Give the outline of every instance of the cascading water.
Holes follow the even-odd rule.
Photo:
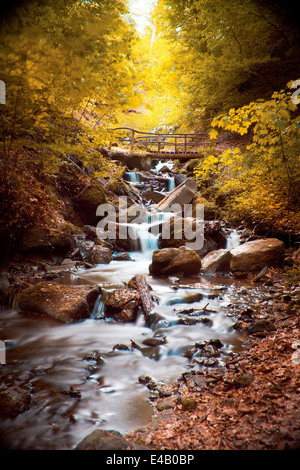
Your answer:
[[[191,368],[191,362],[185,353],[189,347],[197,342],[217,338],[222,342],[223,356],[203,366],[201,361],[194,363],[194,367],[213,367],[227,358],[240,344],[239,334],[231,328],[233,323],[226,308],[241,299],[231,288],[230,281],[201,277],[190,279],[175,277],[158,279],[149,276],[149,267],[153,250],[157,248],[161,224],[173,215],[149,210],[142,224],[129,224],[135,236],[130,254],[131,261],[112,261],[108,264],[82,270],[68,279],[71,284],[95,284],[103,288],[90,319],[68,325],[50,324],[44,321],[20,316],[16,310],[3,311],[0,320],[0,329],[9,323],[11,346],[7,355],[9,365],[3,383],[31,390],[35,405],[17,418],[15,426],[9,419],[1,424],[1,431],[17,449],[71,449],[84,437],[97,428],[112,429],[125,433],[148,424],[152,411],[148,397],[149,391],[139,383],[139,376],[150,376],[155,380],[167,383],[178,378],[181,373]],[[121,324],[105,317],[104,297],[117,288],[121,288],[136,274],[144,274],[157,300],[153,313],[156,319],[150,328],[144,325],[143,315],[139,315],[135,323]],[[163,338],[163,343],[154,350],[143,346],[147,340],[159,340]],[[131,347],[131,340],[142,347],[139,351]],[[238,238],[232,237],[230,244]]]
[[[168,191],[171,192],[174,188],[175,190],[175,178],[173,177],[169,177],[168,180]]]
[[[132,172],[126,172],[124,176],[126,180],[130,182],[131,183],[139,183],[139,173],[134,171]]]
[[[237,247],[241,244],[240,237],[241,237],[240,233],[236,230],[231,230],[229,234],[227,235],[226,248],[229,249],[233,249]]]

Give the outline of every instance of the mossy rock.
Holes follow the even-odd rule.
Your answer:
[[[76,197],[73,202],[80,217],[84,224],[97,225],[98,220],[100,219],[96,216],[96,212],[99,205],[107,202],[106,197],[106,193],[104,189],[97,183],[92,186],[88,188]]]

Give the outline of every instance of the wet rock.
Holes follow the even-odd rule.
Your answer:
[[[175,397],[168,397],[161,399],[156,402],[156,409],[159,411],[167,410],[168,409],[172,409],[176,407],[176,402],[177,398]]]
[[[69,286],[43,281],[26,288],[17,295],[17,301],[21,310],[25,312],[37,314],[48,317],[51,317],[64,322],[71,322],[83,319],[88,318],[100,293],[100,288],[95,286]]]
[[[93,351],[84,357],[83,360],[90,362],[93,362],[98,365],[104,365],[105,362],[101,355],[98,351]]]
[[[119,432],[112,430],[96,430],[87,436],[77,445],[75,450],[126,450],[128,447],[128,443]]]
[[[109,264],[112,259],[112,254],[110,249],[106,247],[97,245],[93,241],[87,240],[80,242],[79,248],[81,256],[84,261],[93,265],[96,264]]]
[[[107,317],[111,317],[118,321],[123,322],[133,322],[136,320],[139,307],[140,299],[140,295],[138,291],[133,289],[125,288],[117,289],[109,296],[108,300],[105,301],[106,309],[105,313]]]
[[[230,270],[230,265],[231,253],[229,249],[219,249],[221,250],[216,250],[209,253],[201,260],[203,272],[207,274],[209,273],[226,272]]]
[[[167,305],[172,305],[181,304],[183,303],[188,304],[198,302],[203,299],[203,294],[197,292],[195,293],[189,293],[181,297],[175,297],[168,301]]]
[[[112,254],[110,249],[109,248],[95,245],[96,246],[93,246],[89,253],[87,261],[92,264],[109,264],[112,259]]]
[[[147,376],[140,376],[138,379],[139,383],[143,384],[144,385],[148,384],[151,380],[151,377]]]
[[[26,410],[31,406],[31,394],[27,391],[22,389],[18,386],[11,386],[6,389],[0,392],[0,416],[7,418],[7,417],[12,418],[16,417],[18,414],[22,413]]]
[[[220,352],[218,347],[217,347],[212,344],[205,344],[201,349],[200,355],[203,357],[211,358],[214,357],[218,357],[220,356]]]
[[[235,272],[240,272],[260,270],[266,266],[276,266],[282,262],[285,247],[283,242],[277,239],[270,238],[268,239],[263,239],[247,242],[232,250],[231,251],[230,269]]]
[[[182,273],[185,275],[189,275],[198,274],[201,268],[201,261],[199,256],[195,251],[185,247],[177,248],[167,248],[159,250],[154,250],[152,257],[152,262],[149,268],[149,272],[153,275],[168,275],[178,273]]]
[[[219,363],[218,359],[214,358],[208,358],[203,361],[203,365],[206,367],[216,367]]]
[[[113,346],[113,351],[118,350],[122,351],[122,350],[126,351],[130,351],[130,347],[124,344],[117,344]]]
[[[165,336],[161,338],[155,337],[146,338],[146,339],[142,341],[142,345],[143,344],[147,346],[152,346],[150,347],[158,346],[164,344],[166,344],[167,340]]]
[[[85,234],[87,239],[93,240],[97,239],[97,228],[94,226],[88,225],[84,225],[82,228]]]
[[[116,261],[132,261],[132,259],[129,254],[130,253],[124,252],[122,253],[117,253],[112,255],[112,259]]]

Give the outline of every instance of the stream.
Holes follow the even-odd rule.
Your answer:
[[[0,370],[2,384],[16,386],[31,392],[33,405],[14,419],[4,419],[0,425],[0,432],[11,449],[72,449],[88,434],[97,428],[112,429],[126,433],[147,425],[153,412],[150,396],[156,392],[148,389],[140,378],[147,376],[157,383],[167,384],[177,379],[185,371],[210,367],[215,368],[223,365],[242,349],[244,340],[233,327],[236,309],[242,308],[259,299],[260,293],[255,286],[247,285],[247,281],[235,280],[227,276],[200,275],[189,278],[154,278],[148,274],[153,250],[157,248],[157,238],[141,226],[139,251],[130,252],[131,261],[112,261],[108,264],[61,275],[59,282],[70,284],[99,284],[106,293],[123,286],[136,274],[145,274],[157,301],[154,310],[158,320],[150,328],[145,326],[143,314],[139,315],[135,323],[121,324],[103,316],[104,304],[99,299],[89,319],[71,324],[63,324],[24,314],[15,309],[1,310],[0,331],[5,331],[7,363]],[[222,344],[219,356],[198,361],[189,357],[188,350],[197,342],[206,341],[218,338]],[[229,232],[227,246],[232,248],[239,245],[239,234],[234,230]],[[131,347],[131,341],[141,346],[141,350]],[[169,182],[169,191],[173,188],[173,182]]]

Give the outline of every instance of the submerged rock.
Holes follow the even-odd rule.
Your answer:
[[[285,246],[283,242],[274,238],[270,238],[266,239],[263,239],[247,242],[232,250],[231,251],[230,269],[234,272],[254,271],[259,270],[267,266],[274,266],[278,265],[282,262]]]
[[[26,390],[21,389],[19,386],[11,386],[0,392],[0,416],[5,418],[9,417],[10,418],[15,418],[18,414],[22,413],[26,410],[31,406],[31,394]]]
[[[83,319],[88,318],[100,293],[100,288],[97,286],[68,286],[44,281],[33,285],[21,291],[17,297],[17,301],[21,310],[25,312],[37,314],[59,320],[63,322],[71,322]]]
[[[196,252],[183,246],[179,248],[166,248],[159,250],[154,250],[152,257],[152,262],[149,267],[150,274],[155,275],[166,275],[178,273],[182,273],[185,275],[189,275],[198,274],[201,268],[201,262],[200,258]]]

